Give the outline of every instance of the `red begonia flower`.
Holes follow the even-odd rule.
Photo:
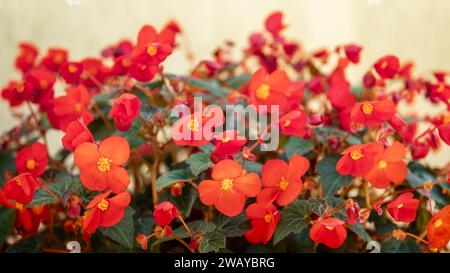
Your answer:
[[[355,64],[359,63],[360,59],[360,55],[362,48],[361,46],[354,44],[349,44],[344,47],[344,50],[347,57],[351,62]]]
[[[346,203],[345,207],[347,216],[347,220],[349,224],[354,225],[360,220],[360,216],[359,213],[360,209],[359,204],[351,199],[347,202]]]
[[[21,205],[27,204],[33,200],[34,194],[38,186],[36,179],[29,173],[23,173],[7,181],[4,186],[2,192],[4,199],[8,201],[13,200]]]
[[[19,150],[16,157],[16,168],[19,173],[31,173],[35,177],[39,177],[44,173],[48,163],[48,154],[46,146],[43,143],[36,142],[29,146],[25,147]]]
[[[44,67],[53,72],[58,72],[62,64],[66,63],[67,62],[68,56],[67,50],[64,49],[50,48],[47,53],[47,55],[43,57],[41,63]]]
[[[38,103],[41,107],[46,108],[50,103],[53,99],[54,91],[54,85],[56,81],[56,78],[52,72],[44,68],[36,68],[29,71],[25,77],[25,81],[33,87],[30,99],[33,103]]]
[[[388,147],[375,158],[375,163],[373,167],[369,173],[365,175],[365,179],[371,183],[374,187],[379,188],[385,188],[389,186],[390,182],[397,184],[401,183],[405,178],[407,174],[407,170],[406,163],[402,160],[406,154],[406,149],[401,143],[396,141],[389,147]]]
[[[7,87],[5,87],[2,91],[2,97],[6,99],[9,103],[11,107],[19,106],[20,105],[27,100],[30,99],[33,87],[29,83],[25,82],[10,81]]]
[[[85,123],[88,124],[94,119],[94,115],[87,109],[91,101],[91,98],[89,92],[84,85],[80,85],[76,87],[69,88],[66,95],[58,97],[54,101],[52,105],[52,109],[48,113],[49,120],[53,127],[65,131],[69,123],[81,117]]]
[[[378,154],[380,154],[383,150],[383,146],[379,143],[373,143],[369,144],[365,144],[355,145],[351,146],[342,152],[342,156],[337,163],[336,168],[337,172],[342,175],[363,176],[368,174],[372,169],[375,163],[375,160]]]
[[[214,135],[213,139],[214,149],[212,153],[211,157],[218,161],[229,158],[239,152],[243,146],[247,143],[247,139],[243,136],[239,136],[237,130],[229,130],[223,132],[219,134]]]
[[[391,79],[395,77],[399,71],[400,69],[400,64],[399,60],[396,56],[390,55],[388,55],[378,60],[374,65],[374,67],[380,77],[384,79]]]
[[[227,159],[219,162],[213,167],[211,180],[203,180],[199,185],[200,200],[206,205],[214,205],[220,212],[229,217],[233,217],[241,213],[245,205],[246,197],[255,197],[261,191],[261,181],[258,175],[254,173],[245,173],[240,164],[232,160]]]
[[[417,209],[420,203],[420,200],[412,198],[415,196],[410,192],[402,194],[396,198],[388,204],[387,209],[389,213],[396,221],[409,223],[415,221]]]
[[[35,206],[28,208],[18,208],[16,216],[15,228],[23,235],[32,235],[37,234],[39,227],[41,223],[45,225],[50,223],[52,217],[51,212],[48,206],[42,205]]]
[[[111,192],[109,191],[105,193],[100,194],[93,198],[91,202],[87,206],[87,210],[84,217],[82,230],[90,235],[99,227],[110,227],[115,225],[119,223],[122,219],[125,213],[126,207],[130,204],[131,198],[129,192],[123,192],[118,194],[111,198],[108,198]]]
[[[176,206],[172,204],[172,203],[168,201],[164,201],[156,205],[153,214],[153,216],[158,226],[164,227],[170,224],[174,219],[180,215],[180,213]]]
[[[165,60],[172,52],[172,46],[174,42],[175,36],[175,32],[174,32],[168,28],[163,29],[159,35],[153,27],[149,25],[144,25],[141,29],[139,33],[136,47],[132,50],[131,54],[131,58],[133,62],[137,62],[142,63],[149,66],[156,66]]]
[[[448,145],[450,145],[450,115],[449,115],[442,118],[442,123],[439,125],[438,130],[439,135],[442,140]]]
[[[336,109],[341,110],[345,109],[354,105],[356,101],[355,96],[351,93],[350,88],[350,84],[346,78],[345,73],[346,63],[338,65],[336,69],[332,72],[328,79],[328,83],[329,87],[327,94],[327,96],[331,103]]]
[[[129,71],[130,67],[132,64],[131,59],[126,55],[118,57],[114,61],[114,63],[111,69],[110,74],[110,75],[115,76],[122,76],[126,75]]]
[[[94,138],[93,136],[82,119],[77,119],[71,122],[70,122],[68,126],[66,127],[65,134],[62,139],[62,143],[65,148],[69,151],[73,152],[79,145],[85,142],[94,142]]]
[[[130,182],[127,170],[121,166],[128,161],[130,154],[129,144],[125,138],[118,136],[112,136],[105,139],[97,146],[96,144],[86,142],[79,145],[75,151],[75,164],[80,168],[80,179],[84,186],[90,190],[95,190],[102,191],[109,189],[114,193],[120,193],[126,190]]]
[[[81,84],[89,88],[93,88],[98,89],[99,87],[98,85],[103,83],[108,75],[108,69],[99,59],[91,58],[87,58],[83,60],[82,59],[81,63],[83,67],[83,71],[80,78],[81,80]]]
[[[396,105],[392,101],[388,100],[383,100],[381,101],[370,101],[358,103],[354,105],[351,114],[351,120],[356,123],[360,124],[364,124],[370,126],[377,126],[382,125],[384,121],[388,120],[394,116],[396,109]]]
[[[277,225],[280,218],[280,215],[276,208],[273,204],[269,203],[253,203],[247,207],[246,211],[246,215],[250,220],[251,226],[253,228],[245,233],[245,238],[252,244],[260,244],[258,243],[267,244],[272,237]]]
[[[81,63],[75,62],[67,62],[62,65],[61,66],[59,72],[62,78],[64,79],[66,83],[71,84],[78,84],[82,73],[83,73],[83,66]]]
[[[282,117],[281,117],[279,121],[279,125],[283,134],[286,135],[293,135],[299,137],[304,137],[306,133],[307,126],[306,125],[308,116],[306,114],[303,110],[293,110],[288,113]]]
[[[18,55],[15,60],[15,67],[24,73],[24,74],[28,72],[34,65],[34,63],[38,55],[38,50],[33,44],[27,43],[22,43],[19,45],[20,51]]]
[[[258,202],[271,202],[275,201],[279,206],[284,206],[295,200],[300,194],[302,190],[303,183],[301,178],[309,168],[310,164],[307,158],[297,155],[292,155],[288,165],[284,160],[275,159],[267,161],[262,168],[261,172],[264,189],[260,193],[257,198]]]
[[[110,110],[109,115],[113,118],[115,126],[120,131],[125,131],[129,130],[131,126],[135,119],[139,114],[141,106],[141,101],[136,95],[128,93],[124,93],[118,98],[114,100],[114,104]]]
[[[310,236],[311,240],[317,243],[321,243],[330,248],[335,249],[341,247],[345,240],[347,236],[347,232],[344,221],[337,219],[339,218],[330,217],[325,219],[320,219],[315,222],[310,231]]]
[[[265,27],[267,31],[276,36],[287,26],[283,23],[283,13],[281,12],[273,12],[273,13],[269,15],[265,22]]]
[[[437,248],[442,248],[446,247],[449,242],[450,238],[450,205],[447,205],[438,212],[433,217],[430,221],[427,226],[427,236],[428,240],[432,246],[432,247]]]

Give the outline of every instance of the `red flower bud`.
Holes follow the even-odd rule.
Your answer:
[[[155,205],[155,209],[153,213],[153,217],[154,217],[157,224],[158,225],[164,227],[170,224],[176,217],[180,215],[179,211],[172,203],[168,201],[164,201],[157,205]]]
[[[134,120],[138,115],[140,110],[141,104],[140,100],[135,94],[125,93],[115,100],[114,104],[109,113],[109,115],[113,118],[116,128],[120,131],[125,131],[129,130]]]

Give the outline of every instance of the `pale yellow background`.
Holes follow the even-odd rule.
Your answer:
[[[189,37],[197,60],[208,57],[214,48],[226,39],[234,39],[239,47],[244,45],[250,32],[261,29],[265,16],[275,9],[283,11],[290,26],[287,32],[290,36],[302,41],[305,48],[310,49],[350,42],[356,42],[364,46],[363,58],[360,67],[352,72],[352,78],[357,79],[377,57],[387,53],[397,54],[403,59],[414,59],[419,70],[425,72],[438,68],[450,71],[450,0],[272,0],[114,0],[79,0],[81,5],[68,5],[78,0],[0,0],[0,86],[5,85],[8,79],[15,76],[12,65],[19,41],[28,40],[35,42],[42,49],[52,46],[60,46],[68,48],[72,58],[76,59],[90,55],[96,55],[104,46],[114,42],[121,38],[134,38],[142,24],[150,23],[160,27],[169,19],[175,18],[182,25]],[[181,50],[170,57],[166,65],[168,71],[183,73],[190,67]],[[0,131],[4,131],[13,125],[6,102],[0,101]],[[434,159],[441,164],[448,162],[449,149],[447,149]],[[440,111],[421,103],[418,114],[424,114],[428,111]]]

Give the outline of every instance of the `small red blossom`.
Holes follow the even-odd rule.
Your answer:
[[[132,124],[139,113],[141,106],[141,101],[136,95],[128,93],[124,93],[118,98],[114,100],[114,103],[109,113],[109,115],[113,118],[116,128],[120,131],[126,131],[130,129]]]
[[[126,139],[119,136],[112,136],[105,139],[97,146],[96,144],[87,142],[80,144],[75,151],[75,163],[80,169],[80,179],[84,186],[90,190],[95,190],[102,191],[108,189],[117,194],[125,191],[130,183],[130,179],[126,170],[122,166],[128,161],[130,154],[130,148]]]
[[[113,197],[109,198],[111,192],[109,191],[105,193],[100,194],[93,198],[91,202],[86,206],[87,210],[84,215],[83,226],[82,228],[85,233],[91,234],[96,231],[97,227],[110,227],[115,225],[120,222],[123,217],[125,213],[126,208],[129,204],[131,200],[130,194],[127,192],[123,192],[118,194]]]
[[[427,237],[432,247],[437,248],[445,248],[449,242],[450,238],[450,205],[447,205],[438,212],[433,217],[427,225]]]
[[[283,22],[283,13],[281,12],[275,12],[271,14],[268,17],[265,22],[265,26],[266,30],[270,32],[273,35],[277,36],[286,26]]]
[[[93,136],[82,119],[76,119],[68,124],[65,131],[65,134],[62,139],[62,143],[65,148],[69,151],[73,152],[79,145],[85,142],[94,142],[94,138]]]
[[[258,202],[268,202],[275,201],[280,206],[284,206],[295,200],[300,194],[302,190],[303,184],[301,177],[304,175],[309,168],[310,164],[308,160],[304,156],[293,155],[288,164],[285,161],[277,159],[270,160],[265,163],[261,171],[262,177],[262,181],[264,188],[257,197]]]
[[[18,56],[17,56],[15,60],[15,67],[24,73],[24,74],[28,72],[31,68],[33,68],[35,61],[38,55],[38,50],[35,46],[35,45],[28,43],[23,43],[19,44],[20,52]]]
[[[180,213],[176,206],[172,204],[172,203],[168,201],[164,201],[156,205],[153,214],[153,216],[158,226],[164,227],[170,224],[176,217],[180,216]]]
[[[251,226],[253,228],[245,233],[245,238],[252,244],[260,244],[258,243],[267,244],[272,237],[278,223],[280,219],[279,213],[275,206],[270,203],[261,203],[257,202],[259,203],[254,203],[248,206],[246,210],[246,215],[250,220]]]
[[[351,146],[342,152],[342,156],[337,163],[336,168],[337,172],[342,175],[363,176],[369,173],[373,167],[375,163],[375,159],[377,155],[383,151],[382,145],[378,143],[372,143],[370,144],[365,144],[355,145]]]
[[[81,61],[82,67],[83,67],[83,71],[80,78],[81,80],[81,84],[85,86],[90,89],[98,89],[100,84],[104,82],[108,75],[108,69],[99,59],[93,58],[86,58]]]
[[[420,200],[412,198],[414,197],[413,193],[409,192],[400,195],[388,204],[387,209],[389,213],[396,221],[409,223],[415,221],[417,209],[420,203]]]
[[[360,55],[362,48],[361,46],[354,44],[349,44],[344,47],[344,50],[347,57],[352,63],[357,64],[359,63],[360,59]]]
[[[394,116],[396,110],[396,106],[392,101],[388,100],[383,100],[381,101],[370,101],[358,103],[354,105],[351,114],[351,118],[353,122],[370,126],[380,126],[383,122],[388,120]]]
[[[66,63],[68,58],[68,54],[67,50],[63,49],[54,48],[50,48],[47,53],[48,54],[42,58],[41,65],[42,65],[49,70],[53,72],[58,72],[62,64]]]
[[[351,199],[349,199],[346,203],[345,208],[347,216],[347,220],[349,224],[354,225],[359,222],[360,218],[359,213],[360,209],[359,204]]]
[[[27,208],[21,208],[17,210],[16,218],[15,227],[22,235],[33,235],[38,233],[38,230],[41,224],[47,225],[51,221],[52,215],[51,217],[51,212],[48,206],[42,205],[34,206]]]
[[[400,64],[399,60],[396,56],[390,55],[388,55],[378,60],[374,65],[374,67],[380,77],[384,79],[391,79],[395,77],[399,71],[400,69]]]
[[[214,149],[210,157],[216,162],[225,159],[230,158],[241,150],[242,147],[247,143],[247,139],[243,136],[239,136],[238,131],[236,130],[229,130],[223,132],[219,134],[214,135],[213,139]]]
[[[53,88],[56,81],[56,78],[52,72],[44,68],[37,68],[29,71],[25,78],[25,82],[29,83],[33,87],[30,99],[33,103],[37,103],[44,108],[48,107],[53,99],[54,94],[54,90]]]
[[[83,66],[81,63],[77,62],[67,62],[63,64],[62,64],[59,71],[60,74],[67,84],[78,84],[81,76],[83,72]]]
[[[39,142],[35,142],[30,146],[25,147],[19,150],[16,157],[16,168],[19,173],[31,173],[35,177],[39,177],[44,173],[48,163],[48,154],[47,149],[45,145]]]
[[[339,110],[342,110],[352,106],[355,104],[356,100],[354,96],[350,90],[350,84],[345,75],[345,69],[348,65],[342,61],[331,74],[328,79],[328,83],[329,87],[328,89],[327,96],[333,106]]]
[[[7,181],[2,189],[2,193],[3,197],[6,201],[13,200],[19,204],[19,206],[27,204],[33,200],[34,194],[38,187],[38,184],[35,178],[29,173],[23,173]]]
[[[199,185],[200,200],[206,205],[214,205],[220,212],[229,217],[233,217],[241,213],[245,205],[246,197],[255,197],[261,191],[261,181],[258,175],[254,173],[245,173],[240,164],[232,160],[226,159],[228,160],[222,160],[213,167],[211,180],[203,180]]]
[[[31,94],[33,89],[32,85],[26,82],[24,82],[10,81],[6,87],[2,90],[2,97],[6,99],[9,103],[11,107],[15,107],[20,105],[24,102],[30,99]]]
[[[325,219],[320,219],[315,222],[311,228],[310,232],[310,236],[311,240],[317,243],[321,243],[330,248],[336,249],[342,246],[347,236],[347,232],[344,221],[337,219],[339,218],[330,217]]]
[[[308,118],[306,114],[303,110],[293,110],[288,113],[282,117],[281,117],[279,121],[279,125],[283,134],[286,135],[293,135],[299,137],[303,137],[306,135],[307,123]]]

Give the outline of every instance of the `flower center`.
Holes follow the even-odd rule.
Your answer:
[[[441,219],[438,219],[436,220],[434,226],[435,224],[435,228],[439,228],[443,223]]]
[[[33,159],[27,159],[26,166],[28,170],[33,170],[36,168],[36,164],[37,165],[35,160]]]
[[[99,172],[106,172],[110,170],[110,167],[112,160],[107,157],[103,156],[98,160],[97,164]]]
[[[230,141],[230,138],[226,137],[225,136],[222,140],[223,143],[226,143]]]
[[[20,83],[16,85],[16,88],[17,92],[22,93],[23,92],[25,88],[24,89],[24,84]]]
[[[403,207],[405,205],[403,204],[398,204],[397,207],[399,209]]]
[[[147,47],[147,54],[151,56],[155,56],[157,53],[157,48],[153,45],[151,45]]]
[[[350,157],[354,160],[358,160],[362,158],[362,153],[360,149],[356,149],[358,150],[355,150],[350,153]]]
[[[265,222],[270,223],[271,222],[273,217],[272,216],[271,214],[266,214],[264,217]]]
[[[187,126],[188,128],[191,132],[195,131],[199,131],[199,122],[194,118],[193,118],[188,122]]]
[[[127,68],[128,67],[132,64],[131,63],[129,59],[128,58],[124,58],[122,61],[122,65]]]
[[[331,231],[335,229],[334,228],[333,226],[326,225],[325,227],[326,229]]]
[[[60,64],[64,59],[64,57],[62,53],[57,53],[54,57],[53,59],[56,64]]]
[[[279,188],[283,190],[286,190],[289,184],[289,183],[284,176],[283,176],[280,181],[279,184]]]
[[[47,89],[48,85],[48,82],[45,80],[41,80],[39,83],[39,84],[42,90],[43,89]]]
[[[221,190],[227,191],[231,191],[233,188],[233,179],[228,178],[224,178],[226,179],[222,180],[221,185]]]
[[[383,169],[385,169],[387,166],[388,165],[386,161],[384,160],[380,160],[378,163],[378,168]]]
[[[257,98],[261,99],[262,100],[266,100],[270,94],[270,87],[266,84],[262,84],[257,88],[256,93]]]
[[[446,124],[450,123],[450,115],[448,115],[444,117],[443,122],[445,124]]]
[[[446,86],[442,83],[439,83],[439,85],[437,89],[438,92],[440,92],[444,91],[445,87]]]
[[[388,63],[389,62],[386,61],[382,62],[381,67],[382,69],[386,69],[388,65]]]
[[[21,186],[23,184],[23,180],[20,176],[20,178],[16,179],[16,181],[15,181],[17,185]]]
[[[291,121],[292,120],[289,119],[285,120],[285,121],[283,125],[284,127],[288,127],[291,123]]]
[[[80,112],[82,106],[81,103],[76,103],[74,106],[74,107],[76,111],[76,112]]]
[[[69,73],[76,73],[78,69],[77,68],[75,65],[71,64],[68,66],[68,69]]]
[[[101,210],[101,211],[105,211],[107,210],[109,206],[109,202],[107,200],[103,199],[97,204],[97,208]]]
[[[374,106],[373,108],[373,105],[370,103],[365,103],[362,108],[364,114],[368,115],[372,114]]]

